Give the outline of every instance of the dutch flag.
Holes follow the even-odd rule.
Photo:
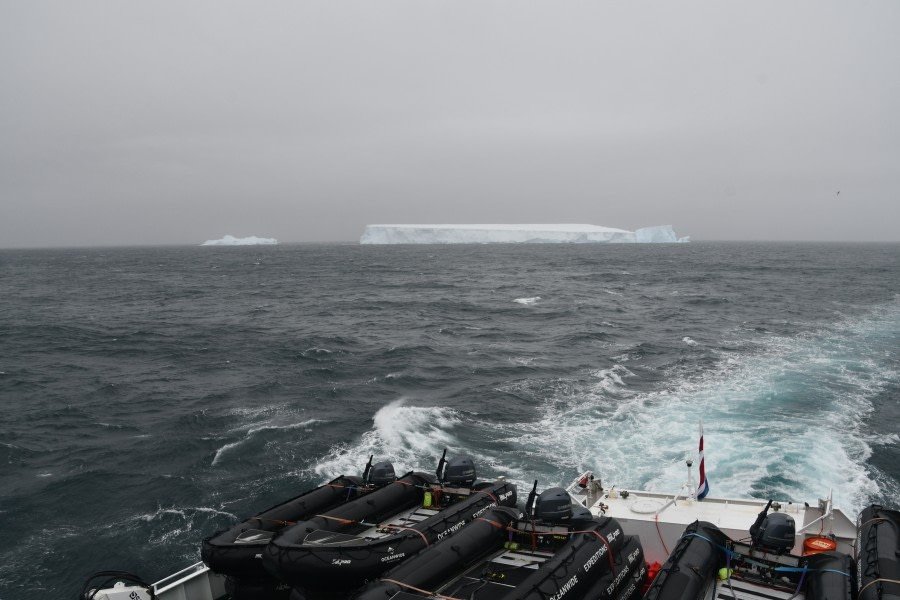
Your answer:
[[[702,421],[700,423],[699,459],[699,467],[700,479],[698,488],[696,492],[696,497],[698,501],[704,499],[709,492],[709,485],[705,473],[704,450],[704,443]]]

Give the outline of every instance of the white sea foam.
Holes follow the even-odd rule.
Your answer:
[[[533,304],[542,299],[538,295],[536,297],[528,297],[520,298],[513,300],[513,302],[524,305],[528,305]]]
[[[520,366],[532,366],[534,362],[536,357],[510,357],[506,360],[512,364]]]
[[[363,434],[362,438],[355,444],[335,446],[324,459],[315,466],[314,471],[319,477],[328,478],[345,473],[358,473],[369,455],[374,455],[376,460],[388,460],[393,463],[397,472],[426,469],[438,458],[445,447],[454,451],[462,451],[453,430],[460,422],[457,411],[444,407],[411,406],[411,399],[401,398],[379,409],[373,417],[373,429]]]
[[[244,433],[242,438],[224,445],[217,450],[211,462],[211,466],[216,466],[219,462],[222,456],[229,451],[247,442],[258,434],[268,431],[282,430],[305,429],[312,425],[321,421],[317,419],[310,419],[299,423],[276,424],[269,423],[256,425],[245,430],[241,429],[236,430]]]
[[[163,546],[180,537],[196,536],[196,530],[208,530],[211,522],[219,526],[237,521],[237,515],[221,509],[209,507],[164,507],[159,505],[154,512],[135,515],[131,520],[152,524],[152,530],[146,538],[146,542],[153,546]],[[127,529],[133,525],[127,521],[111,522],[107,527],[118,532]]]
[[[583,469],[593,468],[608,486],[676,492],[687,479],[685,458],[696,459],[699,421],[704,421],[707,475],[714,495],[721,497],[768,497],[796,501],[814,501],[834,490],[836,503],[852,513],[861,509],[868,498],[878,492],[878,483],[866,464],[876,440],[863,435],[874,398],[900,379],[900,374],[884,366],[885,347],[893,338],[877,339],[886,325],[896,327],[898,306],[889,315],[847,322],[811,335],[792,337],[768,336],[759,351],[738,361],[723,357],[719,367],[699,377],[689,377],[673,370],[667,386],[652,392],[634,391],[627,383],[633,373],[621,364],[630,358],[626,352],[612,368],[595,370],[589,381],[516,380],[501,386],[502,391],[519,397],[540,399],[535,418],[485,422],[479,417],[436,407],[418,407],[399,401],[382,408],[375,416],[373,426],[358,443],[335,448],[316,471],[321,475],[358,471],[368,454],[395,460],[401,468],[420,468],[445,447],[473,454],[482,476],[505,474],[525,488],[535,476],[543,487],[565,483]],[[489,440],[479,448],[460,448],[457,434],[468,429],[467,438]]]
[[[626,394],[610,375],[602,372],[601,385],[565,397],[547,399],[540,421],[506,426],[511,437],[517,436],[560,468],[597,468],[608,483],[675,492],[686,479],[684,459],[696,456],[698,420],[705,420],[707,473],[715,495],[730,497],[775,495],[801,501],[823,496],[832,488],[840,505],[855,511],[878,489],[865,466],[872,450],[861,432],[872,409],[871,400],[899,377],[896,372],[879,367],[870,355],[880,353],[880,343],[873,338],[882,325],[876,321],[847,323],[837,332],[827,331],[801,338],[770,338],[763,351],[740,362],[725,362],[721,369],[698,380],[676,379],[666,389],[648,394]]]
[[[687,336],[684,336],[682,340],[684,343],[690,346],[696,346],[698,345],[696,341],[691,338]]]
[[[201,246],[233,246],[256,245],[274,245],[278,243],[277,239],[273,238],[263,238],[252,236],[238,238],[230,235],[226,235],[220,239],[208,240],[202,243]]]
[[[623,381],[623,377],[633,377],[634,373],[622,365],[618,364],[614,364],[610,369],[602,369],[595,372],[593,376],[599,379],[599,386],[605,390],[609,391],[613,388],[618,388],[625,387],[626,383]]]

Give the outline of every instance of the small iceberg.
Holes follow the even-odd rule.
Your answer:
[[[241,238],[237,238],[230,235],[225,235],[223,238],[215,240],[208,240],[202,243],[201,246],[233,246],[256,245],[275,245],[279,243],[276,238],[263,238],[252,236]]]

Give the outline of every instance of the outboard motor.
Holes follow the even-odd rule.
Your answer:
[[[592,521],[594,517],[589,509],[579,504],[572,504],[572,513],[570,519],[571,523],[587,523]]]
[[[550,522],[555,522],[572,519],[573,511],[573,507],[571,499],[566,490],[560,487],[554,487],[546,490],[537,497],[534,512],[534,516],[538,519]]]
[[[471,487],[474,483],[476,479],[476,471],[474,462],[469,456],[460,456],[447,461],[442,478],[445,483],[461,487]]]
[[[792,517],[783,513],[775,512],[765,517],[760,527],[753,537],[753,544],[779,554],[789,552],[795,544],[795,523]]]
[[[393,482],[397,479],[393,465],[389,462],[385,461],[372,465],[368,473],[367,483],[380,487]]]

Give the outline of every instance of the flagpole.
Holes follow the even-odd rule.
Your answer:
[[[697,500],[701,500],[709,493],[709,486],[706,478],[705,469],[704,446],[704,441],[702,420],[701,418],[699,425],[700,438],[699,445],[699,465],[700,483],[694,494]]]

